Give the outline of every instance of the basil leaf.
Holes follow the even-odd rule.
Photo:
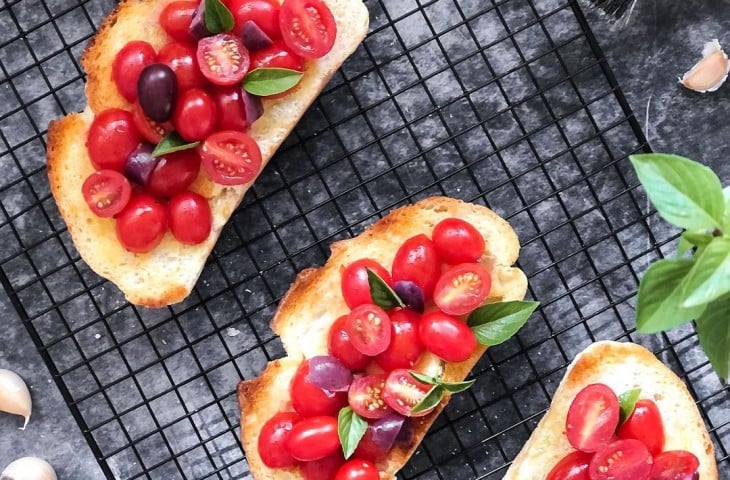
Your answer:
[[[409,374],[415,379],[420,382],[425,384],[438,385],[442,384],[441,379],[433,377],[423,374],[417,372],[409,371]]]
[[[443,389],[451,393],[459,393],[468,390],[476,381],[476,379],[472,379],[472,380],[460,382],[442,382],[441,385]]]
[[[723,225],[723,231],[727,232],[730,228],[730,186],[726,186],[723,190],[724,201],[725,203]]]
[[[715,370],[726,381],[730,380],[730,295],[727,295],[709,304],[696,321],[698,337],[701,345]]]
[[[687,251],[693,247],[703,247],[707,245],[715,238],[712,233],[706,230],[702,230],[700,231],[687,231],[683,232],[680,238],[680,242],[678,248],[678,255],[683,256]]]
[[[338,414],[338,433],[345,459],[350,458],[353,454],[366,431],[368,425],[366,421],[356,413],[349,407],[343,407]]]
[[[243,81],[243,87],[248,93],[259,96],[269,96],[278,94],[286,91],[297,85],[303,76],[303,73],[295,70],[280,68],[256,68],[247,74]]]
[[[703,307],[685,308],[681,306],[680,287],[683,280],[691,269],[694,263],[694,259],[663,259],[652,264],[645,273],[641,280],[638,292],[636,311],[637,330],[641,333],[654,333],[677,326],[685,322],[696,318],[702,311]]]
[[[156,157],[179,151],[195,148],[201,143],[199,142],[194,142],[188,143],[175,132],[171,132],[164,137],[162,139],[155,148],[151,154]]]
[[[219,0],[205,0],[204,15],[204,21],[206,29],[214,34],[230,31],[232,30],[235,24],[234,18],[230,10]]]
[[[642,155],[632,155],[630,159],[650,199],[661,216],[671,224],[690,230],[717,228],[723,223],[724,201],[721,184],[716,174],[709,168],[697,162],[676,155],[658,154],[644,154]]]
[[[480,344],[490,346],[501,344],[513,336],[526,322],[539,305],[539,302],[529,301],[508,301],[483,305],[476,309],[469,315],[467,322],[474,332]]]
[[[444,392],[442,386],[438,385],[434,385],[429,391],[423,399],[414,406],[411,410],[412,414],[423,412],[429,410],[433,408],[439,404],[443,396]]]
[[[377,273],[366,267],[371,296],[374,304],[386,310],[389,310],[396,307],[405,307],[404,303],[392,289]]]
[[[694,265],[682,282],[681,289],[682,307],[689,308],[704,305],[730,292],[730,239],[721,237],[715,237],[700,254],[696,255]]]
[[[641,388],[634,388],[636,389],[629,390],[623,393],[618,397],[620,406],[620,414],[619,427],[628,419],[633,412],[635,407],[636,403],[639,399],[641,391]]]

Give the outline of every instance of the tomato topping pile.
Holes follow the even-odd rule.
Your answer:
[[[204,242],[210,235],[213,222],[209,199],[189,189],[201,172],[213,182],[226,186],[244,185],[252,181],[263,167],[260,147],[250,134],[251,125],[264,113],[261,98],[247,91],[245,77],[254,70],[270,69],[274,85],[278,68],[304,73],[306,61],[320,58],[331,51],[337,34],[337,27],[329,7],[321,0],[223,0],[212,15],[206,15],[204,0],[181,0],[168,3],[160,13],[158,23],[170,40],[158,49],[143,40],[130,41],[119,50],[113,60],[111,77],[119,94],[129,105],[125,108],[111,108],[98,113],[90,126],[86,143],[90,160],[95,170],[83,183],[82,194],[91,211],[99,217],[114,219],[119,242],[126,250],[136,253],[148,253],[159,244],[168,230],[179,243],[194,245]],[[286,96],[294,88],[288,85],[255,92],[278,99]],[[227,9],[231,16],[221,15],[220,9]],[[210,18],[218,18],[209,29]],[[256,83],[262,84],[260,71]]]

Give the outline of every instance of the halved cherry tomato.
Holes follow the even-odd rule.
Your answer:
[[[400,368],[412,368],[420,358],[424,348],[420,340],[418,327],[419,325],[420,315],[408,309],[394,311],[390,315],[391,327],[392,331],[390,344],[385,351],[376,357],[377,364],[387,372],[393,370]]]
[[[379,480],[380,476],[377,467],[371,462],[358,459],[354,459],[348,461],[340,468],[335,477],[335,480]]]
[[[667,451],[654,457],[654,459],[651,471],[650,480],[685,480],[696,479],[699,477],[694,477],[699,468],[700,464],[698,459],[693,453],[686,451]]]
[[[347,392],[332,392],[326,391],[315,385],[309,379],[309,360],[305,360],[299,366],[292,381],[290,388],[290,393],[293,407],[300,414],[307,417],[326,415],[336,416],[341,408],[347,404]]]
[[[302,72],[304,69],[304,60],[298,55],[294,53],[280,40],[274,42],[271,46],[250,53],[250,61],[251,69],[262,68],[283,68]]]
[[[365,257],[350,264],[342,271],[341,288],[346,305],[351,309],[363,304],[372,304],[373,300],[371,294],[367,272],[367,268],[371,270],[383,279],[387,284],[391,284],[391,279],[387,270],[376,261]]]
[[[413,407],[424,398],[432,386],[420,382],[411,376],[408,370],[402,369],[398,369],[390,372],[387,378],[383,398],[389,407],[402,415],[413,417],[420,417],[428,414],[432,409],[416,413],[412,413]]]
[[[648,480],[652,467],[652,458],[646,447],[638,440],[630,439],[615,441],[596,453],[591,461],[589,468],[589,479],[594,480]]]
[[[157,55],[154,49],[149,43],[142,41],[131,41],[124,46],[117,54],[112,64],[112,77],[119,92],[128,102],[134,102],[137,98],[137,82],[143,69],[156,61]]]
[[[167,219],[165,207],[148,194],[139,194],[131,198],[124,209],[117,215],[116,230],[117,237],[122,246],[129,251],[136,253],[146,253],[155,248],[161,241],[167,228]]]
[[[117,108],[104,110],[94,118],[87,136],[87,146],[91,162],[97,170],[110,169],[123,172],[126,161],[131,152],[139,145],[141,138],[134,125],[132,114],[127,111]]]
[[[285,442],[285,446],[288,453],[297,460],[304,461],[312,461],[322,459],[336,452],[341,446],[338,434],[338,423],[337,418],[330,416],[314,416],[316,417],[305,418],[294,425]]]
[[[130,183],[126,177],[117,171],[108,169],[96,171],[89,176],[84,182],[82,186],[82,193],[86,202],[94,214],[101,217],[112,217],[122,211],[128,202],[131,196],[131,187]]]
[[[386,375],[382,374],[357,377],[351,383],[348,394],[348,403],[355,413],[365,418],[376,419],[381,418],[388,414],[390,409],[386,404],[383,397],[383,392],[385,388]]]
[[[440,260],[433,243],[427,236],[421,234],[406,240],[396,253],[392,267],[392,278],[394,282],[401,281],[412,281],[421,287],[427,300],[431,298],[436,284],[441,274]]]
[[[173,116],[173,123],[176,130],[182,138],[189,142],[201,141],[205,139],[215,130],[217,117],[215,104],[210,96],[202,90],[197,88],[192,88],[179,95],[175,108]]]
[[[230,131],[221,131],[209,136],[200,147],[203,168],[213,181],[222,185],[241,185],[252,181],[261,169],[262,158],[258,144],[248,135],[242,132]]]
[[[656,404],[651,399],[641,399],[636,402],[634,410],[624,424],[619,428],[618,437],[622,439],[636,439],[644,443],[653,456],[659,455],[663,451],[665,438],[662,417]]]
[[[476,262],[481,258],[485,251],[485,243],[484,239],[477,229],[467,222],[463,220],[455,218],[449,218],[440,222],[435,226],[432,234],[432,238],[439,256],[443,261],[453,265],[463,263],[472,263]]]
[[[147,192],[161,199],[170,198],[186,190],[191,183],[197,178],[200,168],[200,158],[195,150],[189,149],[164,155],[160,157],[151,175],[145,188]]]
[[[196,39],[190,34],[189,29],[193,15],[198,7],[198,2],[194,1],[174,1],[166,6],[161,13],[159,18],[159,22],[164,31],[172,38],[176,41],[180,42],[195,43]]]
[[[379,307],[373,304],[365,304],[357,307],[349,314],[346,326],[346,330],[354,347],[363,354],[370,356],[374,356],[384,352],[390,343],[391,339],[391,328],[389,316]]]
[[[594,455],[579,451],[575,451],[569,454],[556,464],[547,476],[546,480],[590,480],[588,471],[590,463]]]
[[[222,33],[209,37],[205,37],[198,42],[197,51],[197,60],[203,75],[212,83],[216,85],[226,86],[238,83],[244,78],[249,66],[249,55],[241,40],[240,36],[235,36],[229,33]]]
[[[440,278],[435,286],[433,298],[436,305],[445,313],[458,316],[468,314],[484,303],[491,289],[491,275],[484,267],[475,263],[464,263],[447,270]]]
[[[328,480],[333,479],[339,469],[345,462],[345,460],[342,452],[338,451],[322,459],[313,461],[305,462],[301,464],[301,472],[305,480]]]
[[[251,20],[260,28],[272,39],[280,37],[279,22],[280,6],[278,1],[274,0],[232,0],[230,3],[230,10],[234,16],[235,24],[233,32],[238,35],[241,34],[243,26],[247,21]]]
[[[171,198],[167,206],[170,230],[176,240],[184,244],[193,245],[198,244],[207,239],[210,234],[212,225],[212,215],[209,203],[206,198],[196,193],[187,191],[178,194]]]
[[[566,421],[566,432],[568,440],[573,447],[584,452],[595,452],[602,449],[608,445],[616,430],[619,420],[619,401],[612,389],[606,385],[597,383],[586,386],[575,397],[569,408]]]
[[[478,343],[473,332],[464,321],[447,315],[439,311],[426,313],[421,319],[419,325],[419,337],[423,345],[429,350],[442,359],[449,362],[461,362],[467,360],[477,348]]]
[[[297,413],[291,412],[281,412],[276,414],[265,423],[260,433],[258,440],[258,448],[259,454],[264,464],[272,468],[279,468],[293,466],[298,462],[288,453],[284,447],[286,441],[294,425],[302,419]]]
[[[173,42],[166,45],[159,51],[157,61],[167,65],[171,68],[177,77],[178,87],[178,92],[182,93],[191,88],[202,88],[206,86],[206,81],[198,65],[196,50],[194,46],[185,43],[177,42]]]
[[[220,87],[213,90],[212,96],[216,106],[216,112],[217,116],[216,129],[218,131],[228,130],[245,131],[249,126],[246,116],[245,107],[243,99],[243,91],[240,85],[234,86]]]
[[[335,321],[330,330],[328,341],[329,353],[340,360],[346,367],[355,372],[363,370],[367,367],[370,362],[370,357],[363,354],[353,346],[348,333],[347,334],[346,326],[348,315],[343,315]]]
[[[337,33],[337,27],[334,17],[326,4],[321,0],[285,0],[282,5],[280,16],[280,28],[284,41],[290,49],[299,55],[306,58],[319,58],[327,54],[333,47]]]
[[[133,122],[138,132],[147,140],[151,143],[156,144],[168,133],[172,131],[174,126],[169,122],[165,122],[164,124],[160,124],[152,120],[146,116],[139,102],[134,102],[132,109]]]

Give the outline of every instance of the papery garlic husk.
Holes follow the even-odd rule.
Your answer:
[[[20,376],[10,370],[0,369],[0,411],[24,417],[25,421],[21,430],[24,430],[30,419],[32,408],[32,403],[30,393],[25,383]]]
[[[56,474],[52,466],[44,460],[36,457],[24,457],[16,460],[9,464],[0,475],[0,480],[57,480]]]
[[[713,92],[720,88],[726,80],[730,71],[730,62],[727,55],[723,50],[718,40],[716,39],[706,43],[703,50],[703,58],[689,71],[680,79],[680,83],[688,89],[702,93]]]

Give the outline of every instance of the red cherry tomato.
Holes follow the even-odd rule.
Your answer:
[[[374,260],[366,258],[355,261],[348,266],[342,271],[341,288],[346,305],[351,309],[363,304],[369,304],[373,303],[368,278],[367,269],[371,270],[383,279],[386,283],[391,284],[391,279],[387,270]]]
[[[260,171],[262,162],[260,149],[254,139],[244,133],[229,130],[215,133],[207,138],[200,148],[203,168],[213,181],[222,185],[241,185],[252,181]]]
[[[189,149],[164,155],[160,157],[151,175],[145,188],[147,192],[160,199],[173,197],[173,196],[186,190],[191,183],[197,178],[200,168],[200,159],[195,150]]]
[[[427,415],[432,409],[416,413],[412,413],[413,407],[424,398],[432,386],[419,382],[411,376],[408,370],[402,369],[398,369],[390,372],[387,378],[383,398],[388,406],[400,414],[405,416],[416,417]]]
[[[383,393],[385,386],[386,376],[381,374],[356,377],[351,383],[348,394],[348,402],[353,411],[364,418],[377,419],[382,418],[390,412],[390,408],[384,403]]]
[[[652,458],[646,447],[638,440],[631,439],[615,441],[595,454],[589,466],[589,479],[594,480],[648,480],[652,467]]]
[[[97,115],[90,126],[87,138],[87,145],[90,159],[93,165],[97,170],[110,169],[123,172],[126,161],[128,157],[141,141],[140,135],[134,126],[133,116],[130,112],[119,109],[108,109]]]
[[[570,406],[566,421],[566,431],[568,440],[573,447],[584,452],[595,452],[605,447],[611,440],[619,422],[619,401],[612,389],[603,384],[591,384],[582,389],[576,396]]]
[[[305,418],[294,425],[285,442],[285,447],[288,453],[294,458],[301,461],[312,461],[322,459],[336,452],[341,446],[338,434],[338,423],[337,418],[330,416],[314,416],[316,417]]]
[[[284,447],[286,441],[294,425],[300,421],[301,417],[297,414],[293,412],[282,412],[276,414],[265,423],[260,433],[258,440],[258,448],[259,454],[264,464],[272,468],[279,468],[293,466],[297,464],[297,460],[288,453]]]
[[[347,392],[328,392],[313,384],[309,379],[309,360],[305,360],[299,366],[290,386],[290,393],[293,407],[300,414],[307,417],[326,415],[336,416],[341,408],[347,404]]]
[[[373,462],[377,462],[386,458],[389,452],[385,450],[375,442],[373,437],[375,429],[370,425],[369,425],[359,443],[353,455],[354,458],[356,458]]]
[[[196,48],[191,45],[179,42],[173,42],[166,45],[159,51],[157,61],[167,65],[173,70],[177,78],[178,88],[178,92],[184,92],[191,88],[202,88],[206,86],[206,81],[198,66]]]
[[[373,304],[365,304],[357,307],[351,311],[348,317],[346,325],[346,330],[354,347],[363,354],[370,356],[374,356],[383,353],[387,348],[391,340],[391,328],[389,316],[379,307]]]
[[[274,42],[271,46],[250,53],[250,59],[251,69],[262,68],[282,68],[299,71],[300,72],[304,71],[304,60],[299,56],[292,52],[281,40]]]
[[[280,28],[284,41],[290,49],[299,55],[306,58],[319,58],[327,54],[333,47],[337,33],[337,27],[334,17],[326,4],[321,0],[285,0],[282,5],[280,16]]]
[[[396,253],[392,267],[392,278],[394,282],[401,281],[412,281],[421,287],[427,300],[431,298],[436,284],[441,274],[441,268],[440,261],[433,243],[429,238],[422,234],[406,240]]]
[[[410,368],[414,366],[419,359],[423,351],[423,346],[420,340],[418,327],[419,323],[420,315],[410,310],[405,309],[395,311],[390,314],[391,327],[391,341],[387,349],[375,358],[377,363],[385,372],[401,368]]]
[[[440,258],[445,262],[450,264],[471,263],[477,262],[481,258],[485,251],[485,243],[484,239],[477,229],[467,222],[456,218],[449,218],[438,223],[433,230],[432,237],[437,252]]]
[[[652,400],[646,399],[640,399],[636,404],[634,410],[631,415],[619,429],[618,433],[618,437],[622,439],[636,439],[644,443],[653,456],[659,455],[663,451],[665,438],[662,417],[657,406]]]
[[[686,451],[667,451],[654,457],[650,478],[652,480],[689,480],[698,477],[693,477],[699,469],[700,464],[698,459],[693,453]]]
[[[194,245],[202,242],[207,239],[210,234],[212,225],[212,215],[209,203],[206,198],[196,193],[187,191],[180,193],[173,197],[168,204],[168,215],[171,233],[180,242],[184,244]]]
[[[240,83],[248,70],[249,64],[249,55],[241,40],[240,36],[235,36],[229,33],[222,33],[209,37],[205,37],[198,42],[197,53],[197,60],[203,75],[212,83],[216,85],[227,86]]]
[[[280,6],[278,1],[274,0],[232,0],[230,3],[230,11],[233,13],[235,21],[234,31],[237,35],[241,34],[243,26],[247,21],[251,20],[271,38],[274,39],[280,37],[279,24],[279,20]]]
[[[124,46],[115,57],[112,66],[112,77],[119,92],[128,102],[134,102],[137,98],[137,82],[142,71],[145,67],[155,62],[157,56],[154,49],[149,43],[142,41],[131,41]]]
[[[355,459],[347,462],[340,468],[335,477],[335,480],[379,480],[379,473],[377,467],[371,462],[363,460]]]
[[[128,202],[131,196],[131,184],[125,176],[114,170],[100,170],[93,173],[85,180],[82,186],[82,193],[86,202],[94,214],[101,217],[112,217],[122,211]]]
[[[245,107],[243,101],[243,92],[241,86],[230,86],[217,88],[213,90],[212,95],[216,108],[217,116],[216,131],[231,130],[244,132],[249,126],[246,116]]]
[[[467,360],[477,348],[478,343],[473,332],[465,322],[437,311],[425,314],[420,320],[419,329],[419,337],[423,345],[434,354],[448,362],[461,362]]]
[[[191,36],[189,30],[193,15],[198,7],[198,2],[194,1],[174,1],[166,6],[161,13],[159,18],[159,22],[164,31],[173,39],[178,42],[195,43],[196,39]]]
[[[177,131],[182,138],[189,142],[202,141],[214,132],[217,118],[215,104],[210,96],[202,90],[196,88],[192,88],[184,92],[177,100],[173,117],[173,123]]]
[[[440,278],[435,286],[433,298],[436,305],[446,314],[459,316],[468,314],[484,303],[491,289],[491,275],[485,268],[478,264],[472,263],[464,263],[447,270]]]
[[[340,360],[346,367],[353,371],[360,371],[365,369],[370,362],[370,357],[363,354],[354,347],[346,330],[346,326],[348,315],[343,315],[334,323],[330,330],[328,341],[329,353]]]
[[[590,480],[588,471],[589,465],[594,455],[579,451],[575,451],[569,454],[556,464],[547,476],[546,480]]]
[[[301,464],[301,472],[305,480],[330,480],[334,478],[341,465],[345,464],[345,460],[342,452],[338,451],[322,459],[313,461],[305,462]]]
[[[133,121],[136,129],[143,137],[151,143],[156,144],[168,133],[172,131],[174,126],[169,122],[165,122],[164,124],[160,124],[152,120],[146,116],[138,101],[133,104],[132,111]]]
[[[141,194],[131,198],[127,205],[117,217],[116,230],[117,237],[122,246],[129,251],[136,253],[146,253],[155,248],[161,241],[167,228],[167,219],[165,207],[148,194]]]

